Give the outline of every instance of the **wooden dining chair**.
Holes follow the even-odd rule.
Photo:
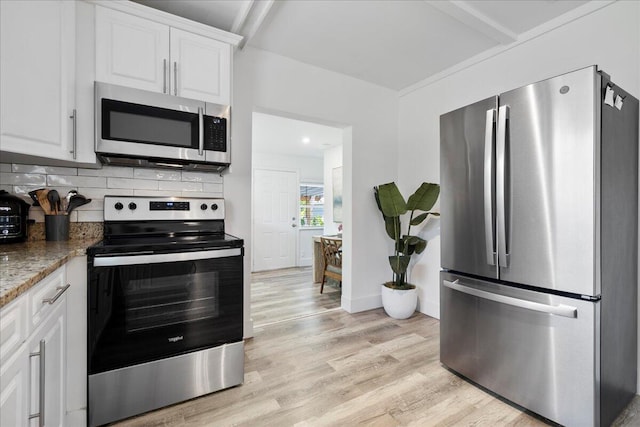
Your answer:
[[[321,245],[324,258],[324,266],[323,277],[320,292],[322,295],[325,282],[326,282],[327,278],[331,278],[338,281],[341,287],[342,281],[342,252],[341,248],[343,240],[329,237],[321,237]]]

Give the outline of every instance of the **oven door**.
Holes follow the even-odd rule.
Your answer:
[[[89,261],[88,320],[88,372],[93,374],[182,354],[223,344],[241,341],[243,337],[243,248],[226,248],[193,252],[91,257]]]

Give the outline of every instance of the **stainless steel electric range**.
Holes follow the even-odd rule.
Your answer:
[[[225,204],[223,199],[203,198],[106,196],[104,200],[104,240],[88,249],[88,425],[97,426],[243,383],[244,373],[243,315],[243,240],[224,233]]]

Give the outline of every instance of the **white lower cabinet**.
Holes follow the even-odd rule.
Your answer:
[[[37,426],[58,427],[68,425],[66,421],[66,377],[67,321],[66,270],[63,266],[37,284],[26,293],[0,310],[0,343],[14,343],[14,350],[2,354],[0,361],[0,426]],[[16,335],[20,341],[15,345]],[[24,323],[25,328],[17,327]]]
[[[24,426],[28,424],[29,406],[28,392],[29,370],[29,355],[27,350],[27,346],[23,344],[10,358],[2,362],[0,370],[0,425],[5,426]]]
[[[28,342],[30,371],[29,398],[29,414],[39,414],[36,418],[31,420],[30,426],[62,427],[67,425],[65,421],[66,407],[66,370],[65,351],[66,343],[65,339],[66,319],[66,299],[64,295],[56,302],[57,306],[51,315],[31,337]]]

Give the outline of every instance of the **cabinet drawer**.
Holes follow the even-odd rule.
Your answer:
[[[31,289],[29,293],[30,327],[30,331],[34,331],[55,307],[57,301],[54,301],[64,292],[66,285],[66,268],[63,266],[48,276]]]
[[[28,305],[26,296],[21,296],[3,308],[0,313],[0,361],[5,361],[26,339],[28,333],[27,329]]]

